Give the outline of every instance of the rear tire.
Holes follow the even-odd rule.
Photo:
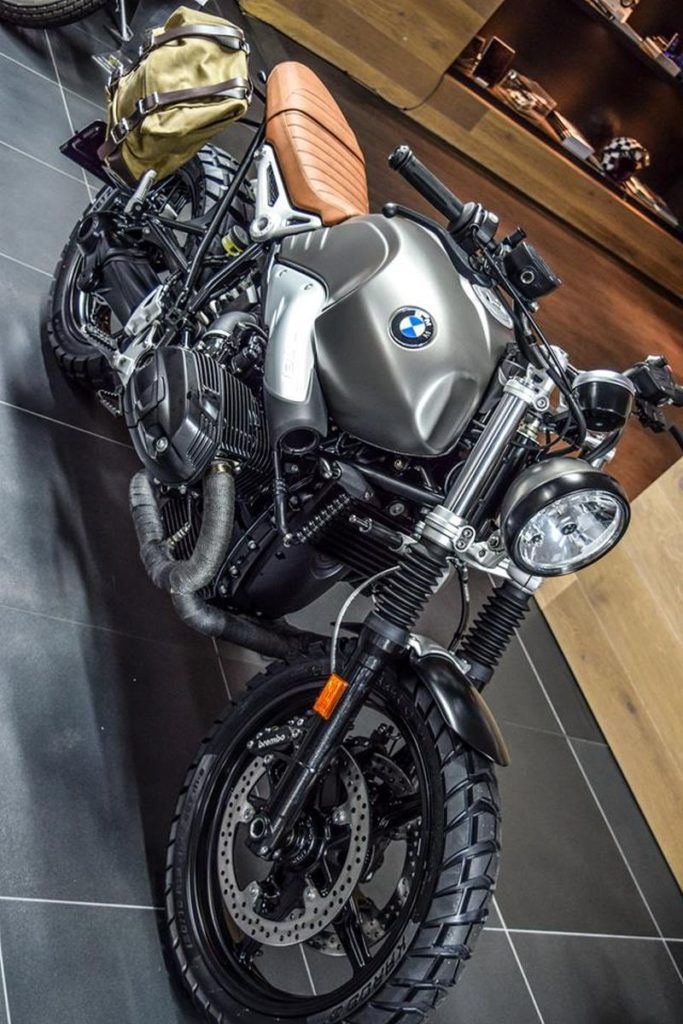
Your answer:
[[[114,388],[118,382],[106,358],[87,338],[80,326],[78,308],[84,293],[79,292],[76,281],[81,258],[76,241],[81,223],[95,209],[105,206],[116,193],[114,186],[105,186],[84,212],[83,216],[74,228],[62,252],[55,270],[47,304],[45,327],[46,337],[63,372],[75,381],[94,390]],[[161,185],[166,187],[178,176],[186,178],[195,195],[191,217],[196,218],[208,214],[227,188],[237,162],[228,154],[212,146],[204,146],[198,154]]]
[[[341,998],[337,1005],[329,1005],[330,996],[320,996],[318,1008],[298,997],[278,1002],[279,1012],[269,1010],[267,985],[262,998],[249,998],[247,984],[239,984],[239,975],[216,969],[217,941],[207,939],[201,920],[201,869],[193,870],[195,863],[201,863],[202,823],[216,786],[224,786],[229,759],[243,756],[249,721],[263,720],[265,709],[297,691],[314,694],[328,673],[325,660],[286,667],[276,666],[252,680],[247,693],[218,721],[190,767],[177,806],[168,847],[166,901],[171,959],[193,1001],[213,1024],[229,1024],[236,1019],[254,1024],[283,1024],[287,1019],[305,1024],[327,1024],[337,1020],[352,1024],[416,1024],[436,1007],[446,992],[457,981],[487,917],[498,868],[500,816],[497,786],[492,763],[463,744],[447,727],[428,690],[416,679],[401,684],[388,672],[376,685],[382,700],[412,718],[423,746],[435,811],[424,852],[425,873],[403,932],[385,954],[380,944],[380,955],[385,957],[369,979],[361,976],[358,990]]]
[[[55,27],[68,24],[86,17],[104,5],[105,0],[52,0],[52,2],[31,2],[31,0],[0,0],[0,20],[17,25],[37,28],[44,27]]]

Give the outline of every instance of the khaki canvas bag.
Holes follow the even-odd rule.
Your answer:
[[[109,102],[107,138],[98,155],[108,167],[129,183],[137,181],[147,170],[154,169],[160,181],[194,156],[205,143],[227,125],[245,114],[252,99],[247,60],[249,49],[242,31],[227,20],[180,6],[168,19],[163,27],[151,31],[136,60],[113,74],[107,88]]]

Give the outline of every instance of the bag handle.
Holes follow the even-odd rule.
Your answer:
[[[248,79],[237,77],[217,84],[171,91],[161,93],[155,92],[137,101],[135,111],[112,126],[109,133],[109,137],[99,149],[98,154],[101,160],[106,160],[119,148],[130,133],[141,125],[147,115],[160,108],[198,99],[227,97],[245,100],[250,100],[252,85]]]
[[[147,55],[166,43],[184,37],[198,37],[209,38],[226,48],[236,50],[242,49],[248,57],[250,51],[250,47],[241,29],[233,26],[225,26],[196,24],[176,27],[154,35],[151,31],[146,40],[140,47],[136,58],[123,63],[113,70],[108,81],[108,88],[110,93],[121,78],[133,71]]]
[[[228,26],[196,24],[179,26],[157,34],[149,36],[147,41],[141,48],[141,57],[147,53],[173,40],[186,37],[207,37],[230,49],[242,49],[249,54],[249,45],[246,41],[243,33],[239,28]]]

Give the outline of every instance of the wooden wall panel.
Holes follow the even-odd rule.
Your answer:
[[[631,527],[622,543],[604,559],[576,576],[549,582],[539,591],[538,601],[674,873],[683,885],[683,636],[683,458],[634,501]]]
[[[245,13],[262,19],[350,74],[397,106],[405,108],[417,105],[435,89],[445,71],[463,48],[501,4],[503,0],[374,0],[239,0]]]
[[[664,286],[678,296],[683,298],[683,244],[643,214],[620,199],[574,163],[546,145],[543,141],[519,125],[456,79],[446,76],[429,100],[408,112],[410,116],[566,222]]]

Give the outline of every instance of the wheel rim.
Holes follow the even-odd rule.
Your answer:
[[[225,752],[215,767],[194,820],[186,895],[202,955],[215,979],[230,993],[256,1011],[273,1016],[300,1018],[341,1003],[374,978],[400,945],[403,950],[417,927],[411,915],[427,877],[423,847],[432,829],[432,804],[425,764],[413,721],[389,708],[381,687],[345,742],[349,757],[359,768],[370,794],[371,810],[368,845],[359,880],[342,911],[304,942],[294,942],[294,938],[258,943],[256,913],[246,930],[231,916],[225,898],[225,859],[220,856],[226,809],[250,758],[247,754],[230,764],[231,751]],[[273,724],[273,714],[298,714],[311,705],[311,697],[320,687],[310,683],[271,704],[259,722],[252,722],[250,730],[257,733],[265,721]],[[394,729],[393,754],[400,765],[393,780],[389,780],[385,760],[377,756],[377,740],[370,745],[362,734],[381,725]],[[414,791],[392,801],[392,789],[409,781]],[[299,972],[292,971],[292,956],[298,952],[300,959],[293,965]],[[327,922],[329,914],[320,915]]]

